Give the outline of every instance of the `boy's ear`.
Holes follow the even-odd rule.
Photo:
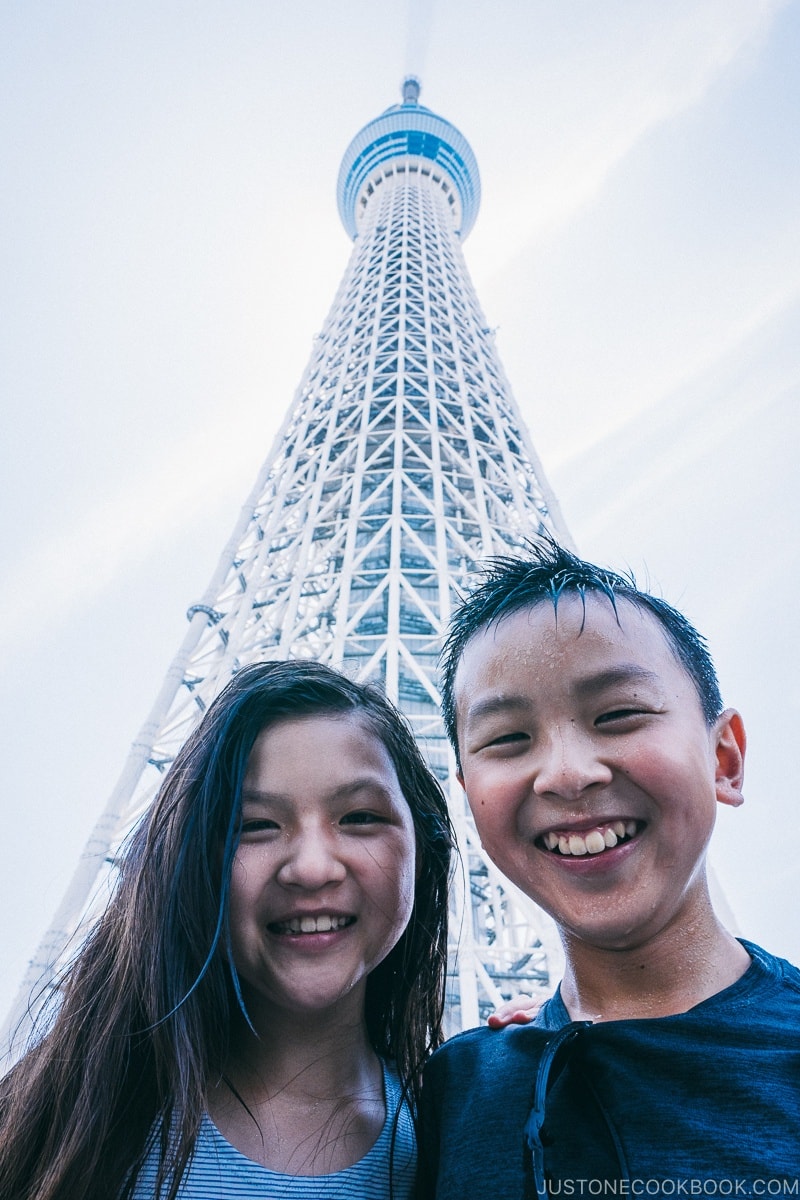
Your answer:
[[[719,802],[734,807],[740,806],[744,801],[742,793],[746,744],[746,734],[741,716],[735,709],[726,709],[715,722],[716,754],[716,797]]]
[[[456,778],[458,781],[461,787],[465,790],[464,780],[463,775],[461,768],[457,768],[455,774]]]

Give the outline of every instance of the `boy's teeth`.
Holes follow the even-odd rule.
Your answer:
[[[598,830],[593,830],[585,837],[585,846],[588,853],[596,854],[606,849],[604,835]]]
[[[577,833],[561,834],[551,831],[545,834],[542,840],[548,851],[557,851],[564,856],[580,856],[598,854],[617,845],[620,841],[633,836],[637,830],[637,824],[635,820],[619,821],[589,831],[586,835]]]

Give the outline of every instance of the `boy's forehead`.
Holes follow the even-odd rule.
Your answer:
[[[557,606],[548,597],[504,615],[477,631],[465,645],[454,680],[456,695],[487,681],[486,671],[501,677],[505,670],[516,672],[520,668],[550,667],[565,647],[585,651],[587,658],[602,655],[609,659],[618,658],[647,670],[676,668],[685,673],[665,630],[658,618],[646,608],[623,596],[611,599],[603,593],[589,591],[583,596],[577,593],[561,594]]]

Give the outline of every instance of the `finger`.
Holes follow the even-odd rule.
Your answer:
[[[529,1023],[538,1011],[539,1006],[537,1005],[532,1010],[520,1009],[511,1010],[504,1008],[489,1016],[487,1023],[490,1028],[500,1029],[512,1024],[518,1024],[523,1025]]]

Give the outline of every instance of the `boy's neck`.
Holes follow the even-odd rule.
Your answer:
[[[561,985],[561,996],[571,1019],[597,1021],[661,1017],[685,1012],[736,982],[747,971],[751,960],[746,950],[718,921],[712,912],[707,919],[662,933],[642,946],[610,951],[564,935],[566,969]]]

